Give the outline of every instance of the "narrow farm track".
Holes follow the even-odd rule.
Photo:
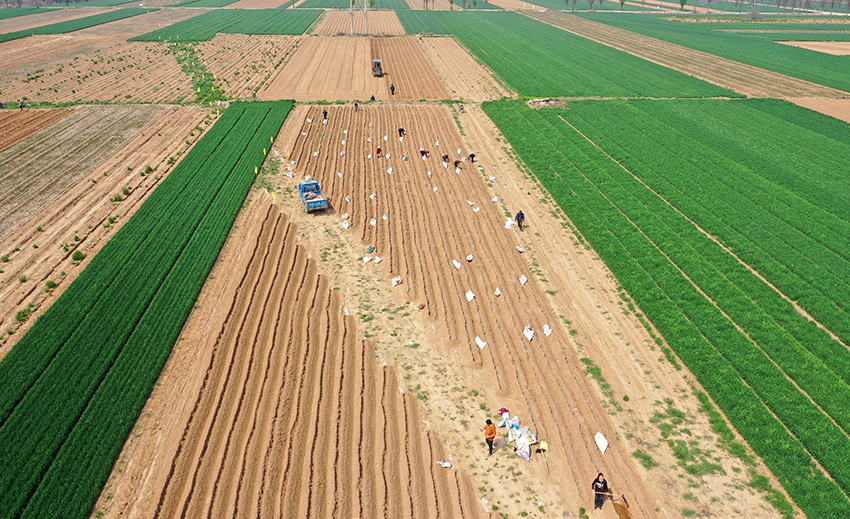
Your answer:
[[[849,93],[730,60],[603,24],[564,13],[525,13],[530,17],[572,33],[629,53],[647,60],[679,71],[751,97],[804,97],[837,98],[849,97]]]
[[[8,352],[34,321],[52,304],[88,262],[132,215],[178,163],[168,164],[171,157],[181,158],[203,133],[195,128],[205,128],[206,111],[195,107],[182,107],[170,110],[145,129],[144,135],[138,135],[101,164],[85,173],[88,178],[80,180],[0,242],[0,248],[10,259],[3,266],[4,273],[0,277],[0,328],[15,331],[0,337],[0,359]],[[71,257],[75,249],[87,254],[87,260],[83,265],[75,266]],[[15,314],[31,303],[31,313],[23,323],[18,323]],[[132,193],[119,203],[113,203],[111,199],[127,186]],[[47,280],[55,281],[56,286],[49,294],[44,290]],[[16,281],[20,275],[28,276],[26,284]],[[154,170],[143,176],[147,167]]]
[[[516,248],[514,236],[504,229],[504,214],[488,193],[486,181],[474,165],[464,162],[460,174],[442,165],[439,157],[446,152],[452,162],[474,150],[466,149],[447,109],[440,106],[363,106],[357,114],[351,107],[329,107],[329,122],[323,125],[320,106],[309,109],[290,156],[295,173],[318,179],[336,211],[349,214],[351,229],[363,244],[375,244],[386,279],[399,275],[404,283],[395,289],[415,305],[422,303],[429,322],[446,330],[448,339],[446,356],[457,355],[457,363],[470,366],[487,382],[491,398],[511,398],[513,409],[533,424],[533,429],[557,447],[550,455],[560,479],[560,494],[565,502],[587,502],[590,497],[585,476],[601,470],[635,493],[632,515],[651,518],[655,500],[645,488],[628,454],[618,445],[602,457],[592,439],[597,430],[612,438],[615,432],[584,375],[566,329],[555,316],[533,274]],[[536,332],[532,343],[523,338],[522,329],[529,323]],[[379,143],[389,158],[367,157]],[[399,141],[396,131],[401,126],[408,131],[403,143]],[[431,157],[422,161],[419,147],[428,147]],[[554,330],[549,338],[541,330],[546,323]],[[488,343],[482,350],[475,343],[476,335]],[[469,303],[464,295],[469,290],[476,296]],[[525,287],[518,281],[522,274],[529,278]],[[457,270],[451,260],[457,260],[463,265]],[[470,253],[474,259],[470,262],[463,260]],[[492,295],[498,287],[502,296]]]
[[[393,368],[378,365],[371,346],[361,338],[353,317],[344,317],[342,302],[297,242],[297,229],[265,198],[253,210],[255,240],[250,242],[246,263],[232,280],[238,285],[220,323],[200,390],[193,404],[168,471],[154,499],[157,508],[144,511],[146,502],[128,510],[129,517],[483,517],[469,482],[452,470],[431,467],[444,454],[435,436],[423,430],[414,395],[399,392]]]
[[[369,35],[401,36],[406,34],[405,30],[394,11],[371,11],[368,16]],[[333,11],[327,11],[323,19],[317,27],[313,34],[322,35],[351,35],[351,17],[348,11]],[[357,11],[354,18],[354,35],[367,35],[365,19],[362,13]]]
[[[0,239],[4,238],[38,212],[43,209],[93,168],[122,147],[169,108],[163,106],[147,105],[106,107],[93,106],[81,108],[47,128],[24,139],[0,152],[0,219],[3,223],[0,229]]]
[[[253,92],[259,90],[272,75],[277,67],[294,53],[300,40],[291,36],[263,35],[218,34],[211,40],[198,43],[196,49],[207,65],[207,70],[215,74],[227,94],[246,98],[251,96]]]
[[[73,111],[70,109],[45,109],[43,110],[11,111],[0,112],[0,125],[3,129],[3,133],[0,136],[0,150],[1,150],[38,131],[52,124]]]

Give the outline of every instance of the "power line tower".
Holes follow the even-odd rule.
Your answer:
[[[365,34],[368,35],[369,34],[368,25],[368,19],[367,10],[368,6],[367,1],[369,0],[350,0],[350,16],[351,30],[350,32],[352,36],[355,34],[354,29],[354,21],[355,13],[362,10],[364,16],[365,26]]]

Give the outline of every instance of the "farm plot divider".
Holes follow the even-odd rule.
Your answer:
[[[0,459],[4,460],[0,477],[0,518],[86,518],[169,354],[255,178],[255,169],[263,163],[270,139],[276,136],[293,103],[289,101],[258,103],[234,103],[123,228],[106,245],[81,274],[0,363]]]
[[[115,21],[139,15],[158,10],[159,9],[129,8],[124,8],[111,11],[86,17],[52,24],[20,31],[4,34],[0,34],[0,43],[26,37],[32,35],[64,34]]]
[[[276,9],[225,9],[218,9],[133,38],[127,41],[166,41],[193,42],[211,40],[217,33],[258,35],[299,35],[304,33],[324,11],[311,9],[286,10]]]

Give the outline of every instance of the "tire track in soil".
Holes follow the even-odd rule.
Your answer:
[[[448,331],[444,354],[451,357],[453,349],[459,364],[472,366],[494,395],[517,397],[519,412],[543,438],[560,447],[549,456],[566,481],[561,481],[561,498],[566,502],[589,502],[592,496],[586,487],[586,475],[605,471],[634,493],[633,516],[653,517],[654,498],[646,489],[630,457],[622,446],[612,446],[603,458],[592,439],[597,430],[613,439],[617,434],[586,377],[569,340],[568,330],[552,312],[534,276],[516,250],[515,236],[500,229],[505,217],[497,204],[491,203],[486,180],[473,164],[464,163],[460,175],[441,165],[439,157],[446,149],[451,161],[469,154],[447,109],[441,106],[366,106],[355,115],[352,107],[328,107],[329,123],[322,123],[321,107],[310,107],[292,149],[293,172],[319,180],[335,211],[350,213],[351,231],[387,259],[380,267],[386,278],[402,275],[403,284],[395,289],[413,305],[443,298],[446,308],[428,306],[427,320]],[[378,141],[391,159],[367,158]],[[537,332],[530,344],[522,335],[523,326],[530,323]],[[430,269],[419,268],[415,259],[423,252],[429,256]],[[431,157],[422,162],[419,147],[430,147]],[[473,344],[477,335],[489,344],[481,351]],[[547,323],[555,332],[548,338],[538,331]],[[407,128],[407,137],[399,143],[396,128]],[[463,295],[468,289],[476,295],[470,303]],[[517,279],[522,273],[530,280],[523,287]],[[459,271],[451,264],[453,258],[464,264]],[[498,286],[502,293],[499,298],[491,295]],[[463,260],[469,253],[475,257],[471,263]]]
[[[73,111],[72,109],[36,109],[38,110],[18,111],[9,111],[4,113],[0,113],[0,127],[5,128],[1,136],[0,134],[0,150],[5,148],[34,133],[50,125],[59,120]]]
[[[360,338],[353,316],[345,316],[342,301],[298,242],[297,230],[273,204],[268,206],[251,225],[260,227],[254,247],[246,257],[233,299],[222,319],[204,378],[173,456],[166,460],[169,473],[157,490],[159,504],[151,517],[451,517],[440,510],[460,511],[455,517],[482,517],[480,504],[465,497],[453,471],[432,468],[434,457],[443,454],[437,439],[424,432],[414,395],[399,393],[393,368],[377,366],[371,344]]]

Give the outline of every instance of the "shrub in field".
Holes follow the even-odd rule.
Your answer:
[[[76,250],[72,255],[72,260],[75,261],[82,261],[86,257],[84,253],[78,250]]]

